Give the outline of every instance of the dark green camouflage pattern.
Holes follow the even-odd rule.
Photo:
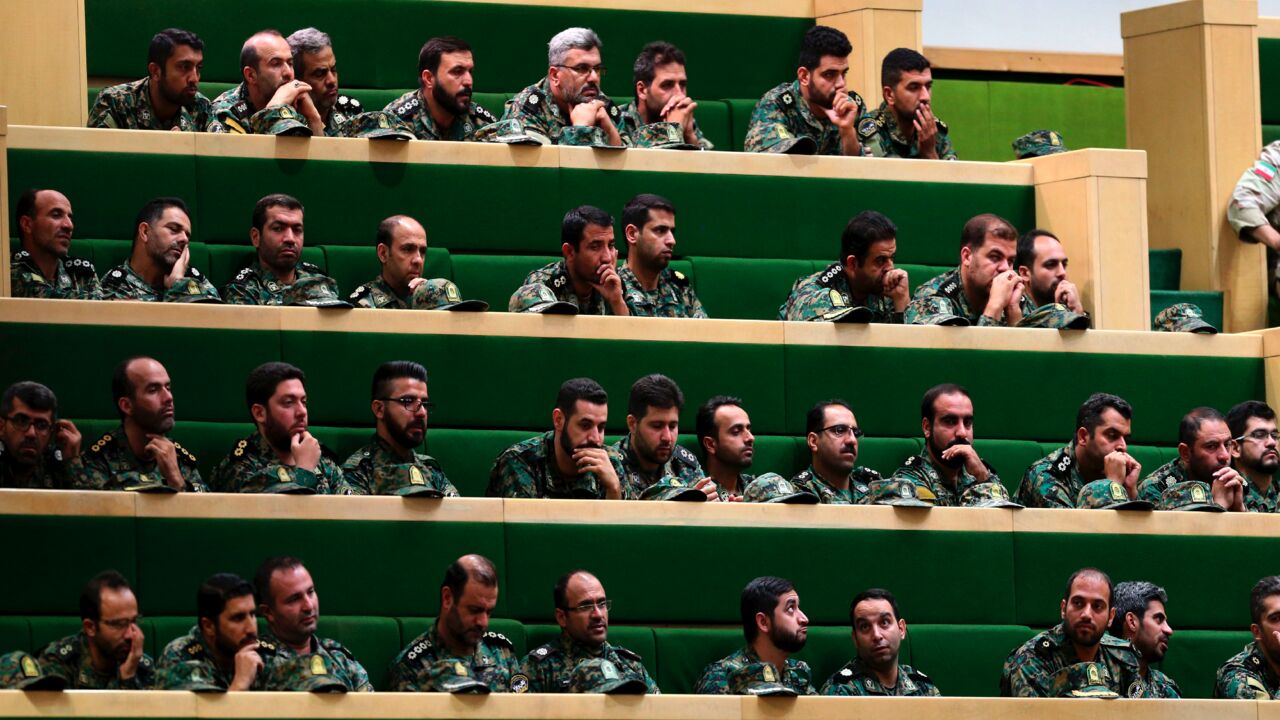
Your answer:
[[[442,141],[474,141],[476,133],[484,126],[497,122],[498,118],[474,101],[469,104],[467,113],[457,116],[447,132],[442,133],[422,98],[421,91],[415,90],[404,94],[386,105],[383,110],[396,116],[409,126],[416,138],[423,140]]]
[[[405,485],[405,470],[411,476],[409,482],[413,484],[415,478],[421,480],[421,484],[439,491],[446,497],[455,497],[459,495],[457,489],[447,478],[438,462],[430,456],[415,452],[411,461],[398,457],[387,443],[375,434],[371,442],[355,452],[347,459],[342,468],[344,478],[354,494],[365,495],[394,494]],[[417,475],[411,471],[416,468]]]
[[[958,267],[930,280],[917,289],[905,312],[904,319],[905,324],[931,324],[997,326],[1008,327],[1008,321],[1004,314],[998,321],[982,314],[984,308],[972,308],[963,289],[963,281]],[[1025,293],[1021,298],[1020,307],[1025,317],[1036,311],[1034,301]]]
[[[621,673],[643,678],[647,693],[658,694],[660,690],[645,668],[639,655],[623,647],[606,643],[594,647],[575,641],[563,633],[557,640],[541,646],[529,652],[521,662],[519,672],[527,681],[527,693],[562,693],[575,691],[571,686],[575,667],[586,660],[599,659],[610,661]]]
[[[104,274],[101,283],[103,300],[129,300],[155,302],[221,302],[221,297],[210,281],[196,268],[189,266],[185,275],[168,288],[156,289],[135,272],[127,261]]]
[[[224,127],[227,132],[234,134],[281,134],[311,136],[312,132],[304,117],[293,107],[286,105],[278,105],[258,110],[252,107],[246,84],[243,82],[224,92],[212,101],[213,111],[216,118]]]
[[[750,647],[746,646],[732,654],[707,666],[694,687],[694,693],[727,695],[733,694],[730,681],[732,676],[750,665],[763,662]],[[777,675],[776,682],[790,689],[798,695],[817,695],[811,683],[811,671],[807,663],[789,656],[781,672],[770,666]]]
[[[868,504],[871,483],[881,481],[881,475],[875,470],[859,466],[854,468],[849,475],[849,487],[845,489],[836,488],[819,475],[812,464],[808,468],[791,478],[790,482],[798,489],[818,496],[821,504]]]
[[[573,126],[552,97],[548,79],[544,77],[539,82],[524,89],[505,103],[502,120],[513,120],[526,132],[547,138],[554,144],[576,146],[623,147],[610,145],[605,132],[600,127]],[[602,94],[597,97],[606,103],[610,117],[616,126],[619,120],[619,108]],[[483,127],[476,135],[477,140],[487,141],[492,139]],[[624,145],[627,141],[627,136],[620,132]],[[489,128],[490,133],[497,128]]]
[[[291,286],[282,284],[276,280],[275,275],[268,269],[255,260],[251,265],[240,270],[234,278],[222,289],[222,297],[228,304],[251,305],[281,305],[290,304],[289,290]],[[316,277],[330,279],[315,265],[305,262],[298,262],[295,272],[296,276],[295,283],[306,278]],[[341,299],[335,294],[333,299]]]
[[[41,690],[63,690],[67,685],[62,677],[47,674],[41,667],[39,661],[32,655],[24,651],[13,651],[0,656],[0,689]]]
[[[1175,484],[1185,482],[1191,479],[1180,459],[1175,458],[1155,470],[1140,482],[1137,488],[1138,492],[1138,498],[1158,505],[1165,490]]]
[[[339,466],[334,461],[332,452],[322,446],[322,456],[315,472],[281,463],[261,433],[255,431],[252,435],[240,440],[230,454],[220,461],[211,476],[210,487],[217,492],[252,493],[275,492],[312,492],[316,494],[343,495],[352,494]]]
[[[297,658],[318,655],[324,659],[327,671],[351,692],[372,692],[373,688],[366,671],[351,651],[337,641],[312,636],[308,656],[300,656],[297,652],[277,638],[269,628],[265,628],[259,637],[259,652],[267,667],[271,669],[267,682],[267,690],[291,690],[308,689],[295,686],[289,676],[295,674],[288,665],[279,666]]]
[[[1257,485],[1241,472],[1245,482],[1244,504],[1247,512],[1272,513],[1280,512],[1280,491],[1274,478],[1264,491],[1259,489]],[[0,478],[4,477],[0,470]],[[2,486],[2,480],[0,480],[0,486]]]
[[[1054,679],[1062,669],[1080,662],[1073,647],[1067,639],[1061,622],[1053,628],[1038,634],[1010,653],[1003,666],[1000,687],[1002,697],[1054,697]],[[1152,697],[1145,681],[1140,677],[1137,653],[1128,641],[1104,634],[1100,642],[1096,661],[1107,670],[1105,679],[1108,688],[1124,697]]]
[[[457,284],[447,279],[428,279],[405,297],[398,295],[381,275],[357,287],[349,296],[349,301],[357,307],[380,309],[440,309],[463,301]]]
[[[198,626],[193,626],[188,633],[169,642],[164,648],[157,661],[157,674],[156,689],[171,690],[228,690],[234,675],[223,672],[217,664],[212,652],[205,642]],[[265,666],[257,673],[249,690],[266,690],[270,669]]]
[[[67,689],[105,690],[110,689],[151,689],[155,683],[155,668],[152,659],[144,653],[139,661],[136,673],[133,678],[123,681],[115,674],[105,676],[98,674],[93,666],[86,636],[83,631],[49,643],[39,654],[38,660],[42,669],[46,674],[58,676],[65,680]]]
[[[831,320],[840,312],[851,306],[852,301],[847,278],[842,263],[836,262],[819,271],[796,280],[787,299],[779,309],[778,319],[790,321],[816,321]],[[871,322],[902,324],[904,315],[895,311],[892,300],[888,296],[869,294],[864,304],[872,313]]]
[[[57,261],[54,277],[47,279],[26,250],[19,250],[11,256],[11,292],[13,297],[31,298],[95,300],[102,299],[102,292],[98,276],[92,263],[85,259],[68,256]]]
[[[1280,699],[1280,679],[1270,665],[1258,644],[1254,641],[1245,646],[1243,650],[1226,661],[1217,671],[1214,692],[1214,698],[1231,699]]]
[[[662,121],[646,124],[637,111],[634,100],[620,106],[616,125],[620,135],[628,139],[627,144],[639,148],[680,147],[690,149],[713,150],[714,146],[703,134],[696,120],[693,121],[693,129],[697,139],[697,148],[690,147],[685,143],[683,127],[680,123]]]
[[[855,658],[830,676],[823,685],[819,694],[826,696],[941,696],[940,692],[927,675],[907,665],[898,665],[898,681],[894,687],[886,687],[878,681],[873,671],[859,658]]]
[[[461,662],[474,678],[485,684],[493,692],[513,692],[513,681],[519,669],[519,663],[513,652],[513,643],[499,632],[485,632],[471,656],[457,656],[448,649],[433,623],[430,629],[414,639],[393,660],[388,672],[388,690],[403,692],[420,692],[449,691],[437,685],[441,676],[432,672],[433,666],[442,661]]]
[[[508,310],[512,312],[528,311],[532,307],[543,303],[556,301],[567,302],[578,308],[578,314],[589,315],[613,315],[612,309],[601,294],[593,289],[590,297],[584,306],[579,299],[570,280],[564,259],[532,271],[526,277],[510,299]]]
[[[593,473],[586,473],[570,478],[562,478],[556,465],[554,454],[554,430],[515,444],[502,452],[494,463],[486,491],[487,497],[586,499],[603,499],[606,493]],[[614,469],[621,482],[623,499],[636,499],[626,480],[621,455],[612,447],[607,447]]]
[[[212,101],[197,91],[191,108],[180,107],[174,117],[166,124],[157,117],[151,102],[149,77],[104,88],[99,93],[89,113],[87,127],[100,128],[196,132],[222,133],[227,131],[217,118]]]
[[[84,464],[83,455],[65,463],[61,458],[61,453],[50,446],[30,473],[23,472],[20,478],[18,465],[14,460],[12,454],[7,452],[4,445],[0,442],[0,488],[31,489],[70,489],[79,481],[84,472]]]
[[[965,469],[961,468],[954,487],[945,480],[926,452],[908,458],[894,473],[892,477],[908,479],[916,484],[922,498],[927,500],[927,494],[934,494],[936,506],[962,506],[962,497],[966,491],[975,486],[989,483],[1000,484],[1000,480],[995,469],[983,460],[988,473],[987,479],[981,483]]]
[[[1016,493],[1017,501],[1026,507],[1041,508],[1077,508],[1077,498],[1087,482],[1081,475],[1075,455],[1075,447],[1073,442],[1054,451],[1029,467],[1021,480]]]
[[[75,489],[108,490],[125,490],[140,486],[166,483],[154,460],[136,458],[129,446],[122,424],[103,436],[87,449],[84,461],[85,471],[82,477],[75,485]],[[201,478],[195,456],[175,442],[175,447],[180,471],[185,482],[184,490],[190,492],[209,492],[208,488]]]
[[[656,289],[652,291],[645,290],[640,284],[635,274],[629,266],[624,265],[617,271],[623,284],[624,299],[631,315],[637,317],[693,318],[706,319],[708,316],[689,280],[682,272],[666,268],[659,273]]]
[[[807,154],[828,155],[842,155],[842,144],[838,128],[825,118],[816,118],[802,96],[798,79],[778,85],[767,92],[753,108],[743,148],[748,152],[762,152],[785,153],[800,145],[813,144],[817,148]],[[856,106],[856,112],[859,117],[866,112],[866,104],[856,92],[851,90],[847,93]],[[864,155],[869,154],[865,144],[862,149]]]
[[[907,140],[898,126],[895,115],[886,102],[882,102],[878,109],[863,116],[856,122],[860,141],[873,157],[903,158],[920,158],[921,154],[916,142]],[[948,126],[938,118],[935,148],[938,160],[956,160],[957,156],[948,135]]]
[[[615,453],[620,457],[624,473],[619,475],[627,494],[639,496],[643,491],[666,477],[674,477],[687,486],[692,486],[705,477],[697,457],[683,446],[674,445],[670,459],[651,472],[646,472],[641,468],[632,448],[631,436],[629,433],[609,447],[611,453]]]

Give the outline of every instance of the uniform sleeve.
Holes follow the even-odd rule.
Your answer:
[[[794,139],[795,135],[790,131],[785,121],[785,117],[775,103],[763,98],[753,109],[743,148],[747,152],[781,152],[787,145],[783,140]]]
[[[373,692],[374,689],[369,679],[367,671],[358,660],[344,652],[339,654],[343,659],[346,672],[350,679],[351,690],[358,692]]]
[[[184,474],[187,486],[187,491],[191,492],[204,493],[210,492],[210,488],[203,481],[198,468],[192,467],[189,472]]]
[[[1001,696],[1018,697],[1050,697],[1050,688],[1045,685],[1043,681],[1047,675],[1037,659],[1018,654],[1007,661],[1001,683]]]
[[[505,452],[499,456],[491,470],[489,483],[485,495],[491,497],[518,498],[537,498],[533,473],[524,459],[517,454]]]
[[[700,300],[692,288],[688,289],[690,313],[690,317],[696,319],[709,319],[709,316]]]
[[[207,299],[221,301],[221,297],[215,287],[205,277],[193,277],[189,275],[179,279],[171,286],[165,290],[163,297],[164,302],[187,301],[194,297],[202,297]]]
[[[706,668],[693,689],[694,694],[703,694],[724,695],[728,694],[728,687],[727,676],[723,663],[718,662],[710,665]]]
[[[935,144],[938,159],[953,161],[959,159],[949,138],[948,130],[940,128]]]
[[[372,495],[372,491],[371,480],[368,474],[359,462],[351,462],[350,460],[342,466],[343,476],[350,490],[350,494],[355,495]]]
[[[442,470],[436,469],[433,475],[433,479],[436,483],[436,488],[442,492],[447,497],[459,497],[460,493],[448,478]]]
[[[1233,229],[1239,234],[1245,229],[1262,226],[1268,223],[1267,216],[1280,206],[1280,157],[1280,147],[1273,143],[1265,148],[1257,161],[1249,168],[1244,171],[1233,192],[1228,209],[1228,219]]]
[[[555,685],[552,668],[553,663],[536,660],[531,651],[520,661],[517,672],[528,678],[528,693],[553,693],[561,691]]]
[[[961,317],[955,304],[946,298],[938,295],[929,295],[914,298],[908,305],[904,313],[904,323],[916,325],[941,324],[950,319]]]
[[[223,301],[229,304],[248,305],[257,305],[261,304],[255,293],[247,286],[233,281],[225,286],[222,291],[222,297]]]
[[[80,464],[77,472],[68,472],[68,489],[85,490],[105,490],[108,484],[111,474],[110,469],[98,455],[93,453],[88,454],[82,453],[78,459]],[[72,470],[69,465],[68,470]]]
[[[851,684],[842,682],[834,682],[834,676],[825,681],[817,694],[824,696],[853,696],[852,688]]]
[[[418,666],[408,659],[407,653],[401,653],[390,666],[388,670],[388,690],[394,692],[422,692],[421,679],[417,671]]]
[[[569,125],[562,129],[559,136],[556,140],[556,144],[570,146],[595,146],[612,147],[607,141],[604,131],[597,127]]]
[[[1029,468],[1022,479],[1017,495],[1020,503],[1028,507],[1043,508],[1077,508],[1076,500],[1070,496],[1065,485],[1038,463]]]
[[[120,123],[117,119],[111,93],[108,88],[103,88],[97,95],[95,102],[89,113],[86,127],[93,128],[105,128],[118,129],[126,126]]]
[[[1151,476],[1141,481],[1137,487],[1138,499],[1150,502],[1154,504],[1158,504],[1162,498],[1163,488],[1160,479],[1154,476]]]
[[[322,457],[319,468],[319,475],[323,477],[328,487],[328,495],[351,495],[355,494],[353,490],[344,477],[341,467],[328,458]],[[295,468],[295,473],[299,474],[309,472],[300,468]]]
[[[1214,691],[1214,698],[1221,699],[1271,699],[1265,686],[1259,678],[1242,666],[1230,663],[1219,669],[1217,674]]]

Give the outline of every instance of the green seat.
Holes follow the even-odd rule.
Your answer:
[[[1260,37],[1258,41],[1258,56],[1259,82],[1261,90],[1261,119],[1264,126],[1280,124],[1280,94],[1271,89],[1280,77],[1280,39]]]
[[[317,628],[317,634],[321,637],[336,640],[348,648],[365,669],[371,682],[376,690],[386,690],[387,668],[403,646],[400,635],[400,627],[394,617],[349,617],[322,615]]]
[[[715,151],[734,151],[731,109],[726,102],[718,100],[697,100],[697,106],[695,113],[699,128],[703,134],[713,145]]]
[[[1182,253],[1181,249],[1153,249],[1148,251],[1149,278],[1151,290],[1175,291],[1180,289],[1180,277]]]
[[[511,445],[534,436],[535,432],[519,430],[473,430],[440,428],[428,430],[426,452],[439,460],[446,475],[464,497],[483,497],[488,483],[489,473],[498,455]],[[550,409],[547,409],[547,430],[551,430]]]
[[[756,104],[763,95],[774,86],[770,85],[762,89],[756,97],[744,99],[727,99],[723,101],[729,106],[733,136],[733,150],[743,152],[744,148],[746,135],[750,126],[750,118]]]
[[[808,260],[769,259],[765,260],[710,257],[695,257],[691,259],[699,280],[695,288],[710,317],[715,318],[777,320],[780,307],[786,300],[794,282],[818,269],[819,263]]]
[[[32,615],[26,618],[30,628],[31,643],[30,647],[33,654],[39,655],[48,644],[79,632],[82,628],[82,622],[78,614],[45,616],[41,615]],[[81,581],[82,585],[93,575],[87,575]],[[146,604],[140,606],[145,611]],[[78,596],[78,588],[74,596]],[[148,647],[145,651],[150,652]]]
[[[1205,320],[1220,330],[1224,330],[1223,319],[1223,293],[1219,291],[1153,290],[1151,292],[1151,315],[1152,321],[1162,310],[1179,303],[1190,303],[1200,307]]]
[[[1044,456],[1044,452],[1039,444],[1030,441],[990,440],[978,439],[974,441],[974,448],[982,459],[995,468],[1001,480],[1011,494],[1016,493],[1022,477],[1028,468]]]
[[[920,452],[922,448],[921,440],[913,438],[898,438],[864,437],[859,443],[858,465],[868,467],[877,471],[886,477],[890,476],[904,463],[907,458]],[[801,442],[806,455],[806,465],[809,459],[806,443]]]
[[[1158,667],[1177,683],[1184,697],[1195,698],[1213,698],[1216,671],[1226,662],[1254,639],[1248,629],[1215,631],[1203,630],[1183,630],[1176,608],[1180,605],[1177,599],[1171,596],[1169,605],[1170,619],[1175,631],[1169,640],[1168,650],[1163,661]],[[1241,596],[1240,601],[1246,600],[1245,596]]]
[[[242,269],[256,262],[256,250],[250,245],[219,245],[207,245],[209,255],[208,274],[210,279],[220,291]],[[302,260],[318,266],[324,272],[326,265],[324,251],[321,247],[303,247]],[[339,290],[345,293],[355,289],[339,286]]]
[[[953,265],[948,266],[930,265],[923,265],[904,264],[896,266],[905,270],[908,274],[909,284],[912,295],[924,284],[936,277],[952,270],[957,266]]]
[[[455,254],[451,256],[453,278],[464,297],[480,299],[489,303],[491,312],[507,311],[511,296],[530,272],[560,258],[549,256],[511,256]]]
[[[902,609],[908,620],[908,636],[911,641],[911,663],[913,667],[929,676],[944,696],[999,697],[999,686],[1002,666],[1009,653],[1035,634],[1031,628],[1014,625],[927,625],[911,624],[907,609]]]
[[[352,293],[360,286],[380,276],[382,269],[381,263],[378,259],[372,239],[368,245],[363,247],[330,245],[322,248],[325,259],[325,266],[330,274],[338,283],[344,294]],[[422,276],[426,278],[449,278],[452,272],[449,254],[445,248],[428,247]]]
[[[807,662],[810,666],[812,673],[812,683],[815,690],[820,690],[825,681],[855,656],[856,652],[852,639],[852,632],[849,625],[837,626],[821,626],[809,625],[806,644],[803,650],[795,655],[797,659]],[[907,662],[911,655],[908,643],[904,642],[900,653],[904,656],[903,662]],[[800,607],[804,608],[805,596],[802,590]],[[845,601],[846,617],[848,604],[852,599],[852,595]]]
[[[651,676],[657,681],[659,666],[655,645],[654,629],[644,626],[609,625],[608,642],[625,648],[639,655],[644,666]],[[527,645],[530,650],[552,642],[556,642],[561,635],[561,628],[557,625],[542,625],[532,624],[525,626]],[[546,595],[550,600],[550,592]],[[552,588],[549,584],[548,591]]]
[[[655,627],[653,631],[658,658],[659,674],[657,680],[664,693],[673,694],[685,694],[692,693],[697,682],[709,664],[729,655],[745,645],[741,628],[695,628]]]
[[[199,621],[192,615],[184,616],[169,616],[147,617],[150,626],[147,630],[147,640],[149,645],[154,643],[153,659],[159,660],[166,646],[172,641],[187,634]],[[260,628],[265,626],[265,622],[260,617],[259,622]],[[194,587],[191,595],[194,602],[195,593]],[[245,578],[252,582],[251,578]]]
[[[0,653],[5,653],[15,650],[22,650],[30,652],[32,646],[30,627],[26,618],[21,616],[0,616]]]
[[[986,80],[972,80],[935,77],[931,99],[936,115],[948,125],[948,137],[961,160],[1011,159],[1012,155],[1010,144],[1013,138],[1006,139],[993,137],[992,129],[991,83]],[[871,110],[875,110],[882,100],[877,92],[877,97],[864,97]]]

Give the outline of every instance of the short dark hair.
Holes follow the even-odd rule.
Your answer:
[[[1280,594],[1280,576],[1275,575],[1262,578],[1253,586],[1250,597],[1250,611],[1252,623],[1257,624],[1261,622],[1266,598]]]
[[[429,39],[421,48],[418,61],[418,74],[420,79],[423,72],[428,70],[435,74],[438,70],[442,55],[447,53],[462,52],[471,52],[472,49],[466,41],[454,36],[442,36]]]
[[[1101,422],[1101,416],[1104,410],[1109,408],[1114,410],[1127,420],[1132,420],[1132,407],[1128,402],[1116,395],[1101,392],[1090,395],[1078,410],[1075,428],[1085,428],[1091,436]]]
[[[267,28],[254,33],[248,38],[242,46],[240,57],[240,68],[251,67],[257,72],[260,58],[256,47],[251,40],[258,35],[271,35],[284,39],[284,35],[275,29]]]
[[[1015,269],[1021,267],[1034,268],[1036,253],[1036,240],[1041,237],[1048,237],[1060,242],[1056,235],[1045,229],[1037,228],[1024,233],[1018,238],[1016,248]]]
[[[664,197],[649,193],[643,193],[635,196],[629,200],[623,210],[621,223],[624,228],[630,224],[642,229],[649,219],[650,211],[654,209],[664,210],[674,215],[676,211],[671,201]]]
[[[1215,420],[1226,423],[1224,416],[1217,410],[1211,407],[1202,406],[1193,409],[1183,416],[1179,425],[1179,443],[1193,446],[1202,422]]]
[[[295,197],[282,193],[273,193],[263,197],[256,202],[252,214],[252,227],[261,232],[265,225],[268,209],[275,207],[281,207],[287,210],[304,210],[303,205]]]
[[[1166,590],[1154,584],[1146,581],[1125,581],[1115,585],[1113,591],[1115,615],[1108,631],[1115,637],[1122,638],[1125,618],[1128,613],[1133,613],[1139,621],[1143,619],[1150,603],[1155,600],[1167,605],[1168,600]]]
[[[12,414],[14,407],[14,399],[20,400],[26,405],[37,411],[52,411],[55,421],[57,417],[57,399],[51,389],[44,385],[33,381],[21,381],[8,386],[0,397],[0,414],[7,416]]]
[[[890,591],[880,588],[871,588],[858,593],[851,602],[849,612],[850,624],[852,628],[855,623],[855,611],[857,606],[862,602],[868,600],[883,600],[890,604],[895,621],[901,619],[901,615],[899,609],[896,599]]]
[[[254,588],[248,581],[233,573],[217,573],[204,580],[199,587],[197,593],[197,618],[208,619],[216,625],[218,618],[230,600],[246,596],[254,596]]]
[[[933,422],[935,415],[934,404],[941,395],[960,394],[971,399],[971,395],[963,386],[953,383],[942,383],[930,388],[924,395],[921,402],[921,419]]]
[[[124,359],[115,366],[112,373],[111,383],[112,401],[118,412],[122,418],[124,413],[120,410],[118,401],[122,398],[133,398],[137,389],[128,377],[128,368],[133,362],[144,359],[152,359],[147,356],[135,355]]]
[[[886,216],[876,211],[868,210],[862,212],[850,219],[842,234],[841,241],[841,256],[837,259],[843,264],[850,255],[857,257],[860,263],[865,263],[870,245],[882,241],[896,239],[897,230],[896,225]]]
[[[608,394],[601,385],[592,379],[585,378],[573,378],[566,381],[560,386],[557,396],[555,407],[560,410],[567,418],[572,417],[575,411],[577,401],[582,400],[592,404],[605,405],[608,401]]]
[[[683,393],[675,382],[665,375],[654,373],[640,378],[631,386],[628,403],[628,414],[638,419],[643,418],[651,407],[664,410],[674,407],[678,411],[683,410],[684,400]]]
[[[586,573],[591,574],[587,570],[578,568],[565,573],[558,578],[553,588],[553,601],[555,609],[568,610],[567,603],[567,585],[575,575]]]
[[[194,50],[202,52],[204,48],[204,43],[196,34],[189,31],[177,28],[167,28],[156,33],[151,39],[148,51],[148,63],[156,63],[163,71],[166,61],[171,57],[178,46],[188,46]]]
[[[1110,577],[1102,570],[1092,567],[1086,567],[1078,570],[1071,574],[1067,581],[1064,591],[1063,600],[1069,600],[1071,593],[1071,589],[1077,579],[1086,576],[1094,576],[1103,580],[1107,586],[1108,590],[1108,606],[1112,606],[1114,599],[1114,586]]]
[[[378,245],[385,245],[390,249],[393,245],[393,238],[394,229],[402,219],[413,219],[406,215],[399,214],[388,217],[379,222],[376,232],[376,238],[375,247]]]
[[[975,216],[965,223],[962,229],[961,238],[961,247],[967,247],[975,251],[982,247],[988,235],[1007,241],[1016,241],[1018,237],[1016,229],[1009,221],[995,214],[986,213]]]
[[[1254,400],[1246,400],[1230,408],[1226,416],[1226,420],[1230,431],[1233,437],[1239,437],[1244,434],[1247,422],[1251,418],[1258,418],[1264,420],[1276,420],[1275,411],[1265,402]]]
[[[179,209],[190,218],[190,213],[187,205],[182,199],[175,197],[158,197],[150,200],[138,211],[132,230],[136,236],[137,227],[143,223],[152,225],[157,222],[168,208],[174,207]]]
[[[106,570],[96,575],[88,581],[82,590],[79,601],[81,619],[97,622],[101,617],[101,593],[104,588],[119,591],[131,589],[129,583],[122,574],[114,570]]]
[[[847,58],[852,51],[852,45],[844,32],[828,26],[816,25],[807,30],[803,37],[798,59],[798,66],[812,71],[820,65],[823,57],[828,56]]]
[[[36,204],[39,193],[48,190],[48,188],[28,188],[22,192],[15,203],[14,220],[14,228],[21,237],[21,229],[20,218],[27,217],[34,220],[36,211]]]
[[[663,41],[654,41],[645,45],[633,64],[633,83],[642,83],[647,86],[651,85],[656,75],[656,68],[673,62],[682,66],[686,65],[686,59],[684,53],[671,43]]]
[[[882,61],[881,82],[884,87],[896,87],[905,72],[921,72],[931,69],[931,65],[927,58],[913,49],[900,47],[889,52]]]
[[[287,380],[297,379],[305,384],[306,380],[305,373],[300,369],[290,364],[276,361],[272,361],[263,364],[251,371],[246,381],[246,403],[250,409],[255,405],[266,405],[268,401],[274,394],[279,384]]]
[[[751,580],[743,589],[740,598],[740,612],[745,640],[748,644],[755,640],[758,633],[755,623],[755,615],[761,611],[771,617],[782,595],[793,590],[795,586],[789,581],[780,577],[764,576]]]
[[[719,408],[726,406],[742,406],[742,399],[726,395],[718,395],[710,398],[698,408],[695,418],[695,431],[700,449],[704,438],[711,437],[718,437],[718,428],[715,421],[715,416]]]
[[[846,400],[834,398],[817,402],[811,407],[806,416],[806,434],[811,433],[816,433],[822,430],[825,419],[825,411],[828,407],[837,406],[847,409],[852,413],[853,411],[851,406]]]
[[[571,245],[575,250],[579,248],[583,232],[588,225],[592,225],[611,228],[613,224],[613,217],[605,210],[589,205],[584,205],[568,210],[562,221],[562,242]]]
[[[275,572],[304,566],[303,562],[294,556],[270,556],[260,564],[255,573],[253,583],[256,601],[260,605],[271,606],[274,601],[270,588],[271,579]]]
[[[476,559],[475,567],[469,570],[464,558],[460,558],[452,562],[446,569],[441,585],[441,589],[449,588],[455,601],[462,595],[468,582],[473,581],[485,587],[497,587],[498,583],[497,571],[493,563],[488,558],[478,555],[464,557],[472,557]]]
[[[387,396],[392,381],[404,378],[427,382],[428,376],[426,368],[419,363],[412,361],[401,360],[384,362],[377,368],[373,377],[371,392],[371,399],[376,400]]]

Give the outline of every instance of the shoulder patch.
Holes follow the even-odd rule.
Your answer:
[[[1035,642],[1034,650],[1038,654],[1044,657],[1050,657],[1057,646],[1047,637],[1043,637]]]
[[[690,451],[682,446],[676,445],[676,453],[686,462],[694,463],[698,462],[696,456]]]
[[[785,91],[779,96],[779,100],[785,107],[790,107],[794,105],[794,97],[790,91]]]
[[[274,643],[268,640],[259,639],[259,650],[264,650],[269,653],[275,654],[278,649]]]
[[[246,267],[240,270],[234,278],[233,281],[240,282],[244,280],[248,277],[251,272],[251,268]]]
[[[485,108],[477,103],[472,102],[472,114],[482,119],[489,123],[497,122],[498,118]]]
[[[920,455],[913,455],[906,460],[904,464],[907,467],[913,468],[917,466],[920,462]]]
[[[485,633],[482,637],[491,644],[496,644],[504,646],[510,649],[514,647],[512,641],[507,638],[503,634],[491,631]]]
[[[365,295],[371,294],[371,291],[369,287],[365,285],[361,285],[349,294],[349,299],[353,301],[360,299]]]
[[[182,456],[193,464],[197,463],[196,457],[179,443],[175,442],[175,447]]]
[[[359,100],[348,96],[343,95],[338,98],[337,102],[337,106],[349,112],[357,113],[361,111],[362,106]]]
[[[844,270],[842,263],[831,263],[822,273],[818,278],[817,282],[824,287],[830,287],[835,280],[842,276]]]
[[[672,271],[673,282],[677,285],[682,287],[686,287],[690,284],[688,278],[682,272],[677,270],[678,271]]]
[[[319,267],[309,262],[302,261],[297,265],[301,268],[309,272],[318,273],[322,274],[323,272]]]
[[[862,119],[858,122],[858,132],[863,137],[870,137],[874,135],[878,132],[879,126],[875,117],[869,116]]]
[[[86,259],[78,258],[68,257],[63,260],[64,266],[69,273],[83,275],[96,275],[95,269],[92,263]]]
[[[535,661],[540,662],[545,661],[551,657],[558,654],[559,652],[548,646],[544,645],[537,648],[531,651],[530,655]]]
[[[642,657],[637,653],[627,648],[620,646],[614,646],[614,649],[618,655],[627,659],[634,661],[641,661]]]
[[[18,262],[27,260],[30,256],[28,252],[24,250],[19,250],[12,255],[12,259],[14,262]]]
[[[405,120],[410,120],[415,114],[420,104],[417,93],[415,93],[408,99],[403,101],[392,108],[392,113]]]
[[[525,109],[530,112],[540,112],[545,103],[545,99],[539,90],[533,90],[526,99],[524,105]]]

